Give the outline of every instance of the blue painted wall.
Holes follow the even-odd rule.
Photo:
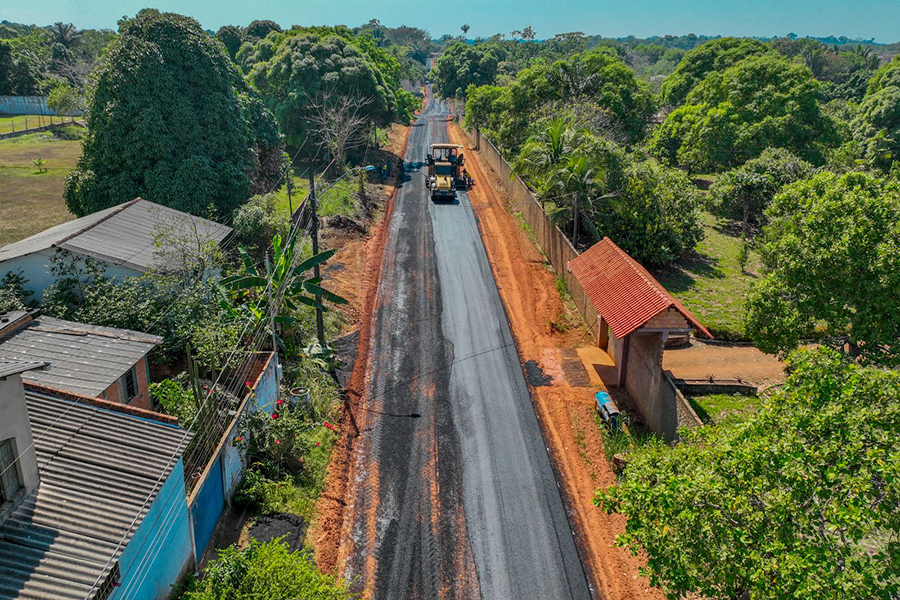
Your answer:
[[[190,526],[184,481],[184,466],[180,458],[163,485],[133,537],[127,544],[119,560],[121,575],[120,583],[111,596],[111,600],[162,600],[169,597],[172,586],[193,562]]]
[[[190,507],[193,524],[197,560],[199,561],[211,539],[225,506],[230,500],[241,481],[245,470],[245,451],[243,447],[234,445],[234,439],[239,433],[241,427],[235,427],[229,434],[215,463],[203,480]],[[255,396],[247,403],[245,411],[263,410],[272,411],[279,396],[278,362],[276,354],[269,362],[254,390]]]
[[[211,539],[225,506],[225,499],[223,486],[221,457],[218,457],[202,483],[190,510],[193,523],[196,558],[198,564]]]

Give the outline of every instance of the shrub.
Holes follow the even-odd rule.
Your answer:
[[[203,580],[187,593],[184,600],[348,600],[354,597],[335,576],[323,574],[318,570],[308,550],[292,551],[280,539],[265,543],[253,541],[243,551],[234,545],[220,552],[219,557],[205,568]]]

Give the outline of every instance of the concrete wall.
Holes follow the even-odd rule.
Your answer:
[[[121,575],[120,584],[110,597],[114,600],[163,600],[169,597],[172,585],[195,563],[192,549],[191,530],[185,491],[183,462],[180,458],[163,485],[145,517],[124,550],[119,560]]]
[[[28,280],[25,285],[25,289],[31,291],[34,295],[29,299],[38,302],[42,300],[43,293],[55,280],[50,271],[51,259],[57,251],[53,247],[27,255],[15,258],[0,263],[0,279],[8,272],[14,272],[21,268],[25,276]],[[107,265],[106,272],[107,277],[119,279],[126,277],[141,276],[141,272],[125,267],[114,265]]]
[[[37,486],[39,479],[38,467],[35,450],[32,446],[33,441],[32,432],[28,415],[23,384],[19,375],[12,375],[0,379],[0,442],[10,439],[15,439],[13,450],[17,455],[21,455],[18,462],[21,478],[24,488],[22,499]],[[0,524],[11,513],[14,506],[8,506],[6,511],[0,514]]]
[[[277,354],[270,354],[252,385],[252,393],[245,397],[232,424],[227,430],[199,480],[192,490],[188,502],[192,516],[196,557],[199,562],[213,536],[214,530],[225,508],[230,502],[233,494],[242,479],[246,466],[246,448],[242,446],[236,447],[234,441],[239,431],[239,424],[246,414],[258,410],[270,410],[274,407],[280,393]]]
[[[152,410],[152,403],[149,391],[149,367],[146,354],[135,366],[139,394],[127,404],[146,410]],[[103,394],[103,398],[114,402],[123,403],[123,399],[120,394],[122,383],[122,377],[119,380],[108,387]]]
[[[662,368],[663,344],[663,333],[643,333],[639,331],[629,335],[629,347],[626,370],[625,387],[637,405],[648,426],[655,432],[670,441],[677,439],[679,427],[700,425],[701,421],[680,392]]]

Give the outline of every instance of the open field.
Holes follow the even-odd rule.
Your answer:
[[[760,274],[760,263],[755,253],[751,251],[746,273],[742,273],[738,260],[741,243],[739,226],[732,227],[732,223],[705,212],[703,218],[705,237],[695,252],[672,266],[657,270],[653,273],[664,287],[687,307],[718,338],[732,340],[743,339],[743,302],[753,282]]]
[[[17,115],[15,116],[0,116],[0,134],[3,134],[26,129],[39,127],[43,125],[56,124],[65,121],[69,121],[72,117],[67,117],[28,115]]]
[[[0,141],[0,188],[3,192],[0,204],[0,246],[22,239],[46,229],[74,218],[65,205],[63,194],[66,176],[74,167],[81,152],[81,140],[66,140],[50,133],[37,133]],[[39,173],[33,161],[38,158],[44,158],[46,172]]]

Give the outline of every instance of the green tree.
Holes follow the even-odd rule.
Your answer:
[[[270,32],[281,32],[282,28],[276,22],[269,20],[253,20],[244,30],[244,34],[247,40],[252,42],[267,37]]]
[[[57,86],[52,89],[47,100],[47,105],[51,110],[55,111],[60,115],[74,115],[82,110],[84,101],[82,93],[76,88],[66,83],[60,82]]]
[[[661,96],[662,105],[678,106],[684,103],[688,95],[709,73],[725,71],[747,57],[761,55],[771,52],[767,45],[755,39],[726,37],[709,41],[687,52],[680,61],[672,74],[662,83]]]
[[[446,98],[465,96],[468,87],[493,84],[497,75],[499,62],[504,56],[502,49],[490,44],[481,44],[471,45],[463,43],[458,43],[452,45],[444,51],[436,62],[430,73],[430,78],[436,93]]]
[[[215,34],[215,38],[222,42],[229,56],[234,60],[236,54],[244,40],[244,32],[242,28],[232,25],[226,25],[219,28]]]
[[[685,430],[682,442],[671,448],[662,444],[646,447],[631,456],[623,479],[616,486],[598,492],[595,502],[609,511],[627,514],[626,532],[618,537],[618,544],[646,553],[649,579],[672,599],[693,595],[717,599],[856,598],[895,598],[899,584],[897,567],[900,556],[898,505],[900,501],[900,452],[895,442],[900,432],[900,373],[865,368],[843,361],[837,353],[825,350],[796,352],[789,361],[791,373],[784,385],[758,411],[732,423]]]
[[[264,39],[246,50],[242,49],[237,56],[248,72],[249,78],[260,92],[266,105],[276,116],[289,143],[300,147],[305,141],[309,130],[312,108],[326,98],[353,96],[367,100],[361,113],[371,124],[386,125],[399,118],[408,118],[412,110],[406,98],[411,95],[401,89],[399,81],[400,67],[398,61],[376,45],[371,37],[355,38],[347,28],[322,28],[313,30],[294,30]]]
[[[741,166],[719,176],[713,184],[710,194],[717,212],[730,218],[742,220],[745,235],[748,223],[762,224],[764,212],[774,197],[784,186],[812,175],[813,171],[812,165],[783,149],[775,148],[768,148],[757,158],[749,160]]]
[[[48,28],[52,41],[61,45],[66,48],[71,49],[76,46],[79,41],[81,36],[76,27],[72,23],[67,24],[58,22]]]
[[[665,265],[693,250],[703,237],[701,218],[701,201],[695,186],[682,171],[645,161],[632,164],[624,171],[624,185],[620,188],[610,187],[610,198],[603,203],[604,211],[599,215],[595,209],[594,219],[599,236],[607,236],[636,260],[645,265]]]
[[[750,57],[723,71],[713,71],[688,95],[687,104],[672,112],[655,132],[651,142],[651,150],[658,157],[693,171],[718,170],[738,165],[761,154],[768,147],[785,148],[813,163],[822,164],[824,148],[837,145],[839,140],[833,122],[822,110],[818,100],[819,84],[805,66],[791,63],[778,56],[764,55]]]
[[[249,254],[242,246],[237,246],[242,259],[244,269],[241,273],[222,279],[221,285],[230,292],[235,304],[223,303],[223,308],[229,310],[243,322],[268,322],[269,314],[274,315],[274,322],[281,326],[290,327],[294,322],[294,315],[301,305],[328,311],[322,301],[338,304],[346,304],[347,300],[323,288],[321,278],[307,276],[307,272],[319,265],[335,254],[336,249],[328,250],[304,259],[300,257],[302,243],[298,246],[298,232],[293,230],[284,241],[279,234],[272,239],[271,261],[268,266],[258,267]],[[269,332],[276,335],[277,342],[284,350],[291,351],[286,341],[274,332]]]
[[[310,552],[306,550],[292,551],[280,539],[266,543],[252,542],[243,550],[234,545],[220,552],[218,558],[206,567],[202,581],[184,596],[186,600],[254,600],[264,598],[268,600],[349,600],[354,597],[335,576],[322,574],[315,565]]]
[[[87,118],[89,131],[78,166],[69,176],[65,193],[67,205],[73,213],[80,216],[139,197],[194,214],[203,214],[211,204],[226,218],[259,187],[271,190],[282,174],[283,145],[272,115],[265,110],[255,93],[247,87],[222,47],[191,18],[146,9],[133,18],[122,21],[119,33],[95,74]]]
[[[851,173],[841,177],[826,172],[787,187],[776,197],[766,212],[767,223],[757,247],[767,274],[753,288],[747,300],[746,330],[753,341],[766,353],[784,353],[794,349],[818,328],[825,337],[825,342],[847,350],[865,363],[900,365],[900,247],[900,183],[878,179],[863,173]]]
[[[868,90],[858,109],[858,115],[852,125],[855,139],[863,145],[864,157],[871,164],[887,172],[896,161],[900,160],[900,60],[896,58],[878,70],[869,83]]]

